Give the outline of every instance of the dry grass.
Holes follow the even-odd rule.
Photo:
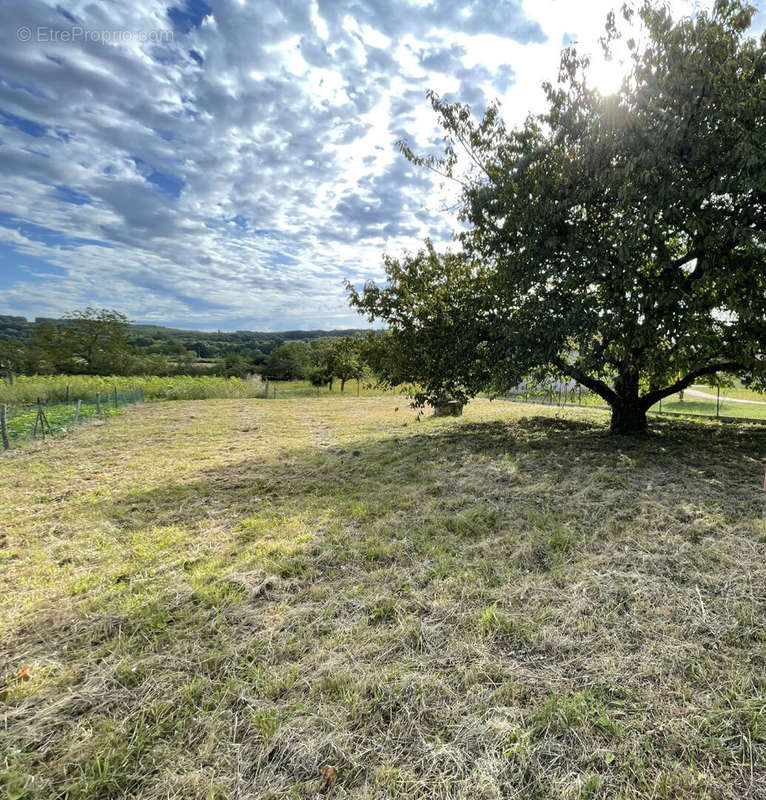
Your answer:
[[[475,401],[462,419],[416,420],[402,401],[389,397],[340,400],[220,400],[142,406],[58,440],[0,457],[1,669],[0,785],[13,798],[303,798],[318,795],[363,798],[766,798],[766,533],[763,486],[764,428],[657,420],[658,432],[640,441],[608,438],[602,413]]]

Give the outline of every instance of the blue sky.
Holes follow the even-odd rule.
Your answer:
[[[197,0],[116,2],[4,0],[0,51],[0,313],[51,317],[88,305],[115,307],[136,320],[192,328],[273,330],[346,327],[366,324],[348,309],[342,282],[382,278],[382,256],[416,248],[426,236],[447,242],[454,227],[451,190],[408,164],[397,152],[395,141],[403,136],[420,149],[436,146],[440,136],[424,94],[429,89],[469,103],[479,114],[490,99],[500,98],[505,117],[514,122],[542,108],[541,81],[556,78],[560,48],[571,41],[594,53],[611,0],[279,0]],[[596,64],[594,79],[607,90],[619,76],[619,67]],[[680,0],[670,3],[676,13],[687,13],[694,5]]]

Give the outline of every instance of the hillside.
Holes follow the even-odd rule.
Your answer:
[[[352,336],[362,329],[310,330],[297,330],[273,332],[253,331],[211,331],[189,330],[138,323],[133,323],[128,326],[127,336],[129,344],[141,353],[177,356],[188,352],[200,359],[214,359],[236,354],[252,359],[254,363],[261,363],[274,348],[287,341],[310,341],[318,338]],[[0,343],[4,338],[26,343],[32,342],[40,326],[45,323],[62,323],[63,320],[39,317],[32,321],[20,316],[0,315]]]

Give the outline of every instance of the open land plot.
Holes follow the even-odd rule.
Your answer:
[[[140,406],[57,439],[0,457],[1,670],[0,787],[15,798],[278,798],[326,796],[364,798],[762,798],[766,796],[766,530],[763,480],[766,428],[654,418],[655,434],[636,440],[607,437],[604,412],[475,400],[460,419],[418,420],[401,397],[355,399],[213,400]]]

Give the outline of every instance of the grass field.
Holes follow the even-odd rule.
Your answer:
[[[766,798],[766,527],[763,482],[766,427],[657,419],[654,433],[638,441],[607,437],[604,412],[475,400],[461,419],[420,419],[397,397],[355,399],[233,400],[146,404],[77,429],[71,436],[0,455],[0,701],[0,784],[12,798],[200,798],[517,798]]]
[[[691,396],[687,394],[681,403],[676,395],[662,402],[662,412],[671,412],[676,414],[709,416],[716,417],[716,400]],[[727,418],[762,420],[766,421],[766,405],[750,404],[721,400],[719,407],[719,416]],[[656,411],[660,408],[657,403],[652,410]]]

